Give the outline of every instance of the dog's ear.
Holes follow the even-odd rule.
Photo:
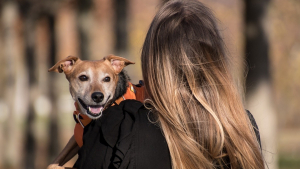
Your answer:
[[[77,61],[78,62],[80,59],[78,57],[72,56],[68,56],[68,57],[62,60],[61,60],[58,62],[52,67],[47,71],[50,72],[54,72],[52,71],[56,72],[61,73],[63,72],[66,73],[70,71]]]
[[[111,65],[114,70],[116,74],[118,74],[122,71],[124,67],[130,64],[135,64],[135,63],[128,60],[122,57],[117,56],[113,55],[108,55],[110,56],[106,56],[105,59],[104,57],[105,61],[108,61],[110,65]]]

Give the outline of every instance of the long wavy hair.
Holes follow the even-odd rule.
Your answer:
[[[201,3],[197,1],[170,1],[163,5],[153,20],[145,40],[142,51],[142,65],[143,77],[148,98],[145,103],[151,106],[152,111],[157,114],[157,121],[160,125],[169,147],[173,169],[198,169],[225,168],[230,166],[234,169],[242,168],[249,169],[264,169],[264,163],[260,148],[250,121],[243,106],[242,100],[229,72],[228,63],[228,57],[225,51],[225,46],[217,27],[215,19],[211,11]],[[230,164],[226,164],[229,160]]]

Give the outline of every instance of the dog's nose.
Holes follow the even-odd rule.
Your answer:
[[[102,101],[104,97],[103,93],[99,92],[94,92],[91,96],[94,102],[98,103]]]

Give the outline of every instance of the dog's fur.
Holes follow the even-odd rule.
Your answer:
[[[129,77],[123,68],[128,65],[134,63],[124,58],[112,55],[109,55],[101,60],[95,61],[84,61],[79,59],[78,57],[70,56],[56,63],[53,67],[48,70],[50,72],[52,71],[60,73],[64,72],[69,82],[69,87],[73,100],[79,104],[80,113],[87,115],[89,118],[94,119],[100,118],[102,114],[102,111],[115,101],[117,99],[125,94],[127,90],[128,85]],[[78,152],[79,148],[73,135],[70,140],[66,146],[63,150],[55,160],[54,163],[48,166],[48,169],[61,169],[63,165],[73,157]],[[107,77],[109,77],[109,81],[108,82]]]
[[[123,96],[126,93],[128,85],[128,82],[130,79],[126,71],[124,70],[123,70],[117,75],[119,76],[119,80],[118,80],[115,92],[115,94],[112,100],[114,101],[119,98]]]

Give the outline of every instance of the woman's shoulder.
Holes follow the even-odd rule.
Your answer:
[[[142,168],[146,169],[149,168],[166,169],[171,168],[171,160],[169,151],[168,146],[166,140],[158,123],[154,113],[150,110],[146,108],[143,104],[137,101],[131,100],[125,100],[123,104],[123,109],[126,113],[131,115],[134,119],[133,134],[134,132],[132,143],[134,150],[135,158],[134,156],[136,168]],[[139,107],[137,111],[128,112],[130,108],[132,111],[132,107]]]
[[[134,125],[136,126],[135,129],[138,133],[144,137],[149,139],[149,141],[155,140],[153,136],[159,136],[164,142],[165,140],[163,136],[161,128],[160,128],[155,115],[152,111],[146,108],[143,103],[140,102],[135,100],[125,100],[119,105],[122,107],[125,117],[127,116],[125,115],[129,115],[132,120],[133,118]],[[123,121],[123,123],[126,122],[127,121]],[[126,118],[123,119],[126,120]]]
[[[136,138],[137,148],[137,164],[138,168],[147,168],[166,169],[171,168],[171,160],[167,142],[159,125],[156,118],[154,113],[143,106],[139,109],[138,114],[138,125]]]
[[[163,136],[162,133],[161,128],[160,128],[158,123],[157,118],[153,112],[151,110],[146,108],[143,103],[140,102],[135,100],[125,100],[120,105],[122,108],[126,117],[126,114],[129,114],[134,121],[135,125],[137,125],[136,130],[140,133],[146,136],[148,136],[146,135],[152,136],[153,134]]]

